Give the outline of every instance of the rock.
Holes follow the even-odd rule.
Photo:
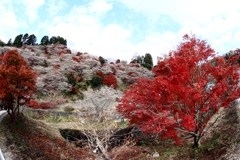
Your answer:
[[[159,158],[160,156],[158,152],[156,152],[151,156],[154,158]]]

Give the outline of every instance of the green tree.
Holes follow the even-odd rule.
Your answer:
[[[67,40],[62,37],[58,36],[57,37],[53,36],[49,39],[51,40],[49,42],[50,44],[54,44],[59,43],[67,46]]]
[[[29,36],[27,32],[24,36],[23,35],[21,42],[22,40],[22,45],[28,44],[27,43]]]
[[[49,42],[49,38],[46,34],[41,40],[40,45],[47,45],[51,42]]]
[[[99,87],[102,85],[103,79],[101,77],[97,76],[93,76],[90,82],[91,86],[94,90],[95,89],[101,88]]]
[[[57,38],[54,36],[53,35],[50,39],[49,43],[51,44],[55,44],[57,42]]]
[[[22,39],[23,35],[21,34],[17,36],[16,36],[14,41],[13,44],[14,46],[18,47],[22,47]]]
[[[133,61],[150,70],[152,69],[153,65],[152,57],[150,53],[146,53],[145,56],[139,56],[139,55],[132,58],[132,62]]]
[[[26,42],[27,45],[35,45],[37,40],[36,36],[33,34],[29,36],[27,41]]]
[[[7,46],[12,46],[12,39],[10,38],[7,44]]]
[[[6,45],[1,39],[0,42],[0,46],[2,47]]]
[[[143,61],[143,66],[148,69],[151,70],[153,66],[153,62],[152,57],[150,53],[146,53],[144,58]]]

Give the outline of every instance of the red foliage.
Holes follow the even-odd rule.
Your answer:
[[[101,77],[103,80],[105,75],[104,74],[101,70],[99,70],[94,74],[97,76]]]
[[[77,94],[78,92],[77,88],[73,86],[71,88],[71,93],[73,94]]]
[[[53,69],[60,69],[61,67],[61,65],[59,64],[55,65],[54,64]]]
[[[3,52],[1,55],[0,53],[0,65],[4,56]]]
[[[137,74],[134,72],[128,72],[128,75],[131,76],[135,76]]]
[[[60,56],[64,54],[64,52],[62,51],[57,55]]]
[[[7,107],[8,112],[12,120],[14,121],[16,120],[16,116],[19,115],[19,109],[21,105],[27,104],[30,100],[32,95],[37,91],[36,84],[36,79],[37,75],[27,64],[23,57],[19,54],[17,50],[9,50],[2,59],[2,63],[0,66],[0,98]]]
[[[82,52],[77,52],[76,56],[79,56],[83,54]]]
[[[70,49],[67,49],[66,52],[66,54],[71,54],[72,53]]]
[[[27,104],[28,106],[29,107],[35,109],[39,108],[38,102],[34,99],[30,100],[31,101]]]
[[[237,72],[239,68],[236,66],[229,66],[222,57],[218,57],[211,60],[214,55],[214,50],[204,41],[185,35],[183,38],[184,41],[178,46],[176,50],[169,53],[169,56],[162,61],[158,62],[158,64],[153,70],[156,76],[154,79],[138,79],[136,84],[132,85],[130,89],[126,91],[120,103],[117,107],[117,111],[124,115],[128,119],[130,120],[130,124],[137,124],[144,132],[162,133],[162,138],[174,138],[178,145],[179,141],[180,143],[178,135],[181,133],[186,133],[190,135],[194,138],[194,145],[198,146],[199,141],[205,132],[204,130],[209,119],[218,111],[220,107],[227,107],[230,102],[240,97],[240,91],[238,85],[239,75]],[[210,84],[214,84],[212,88],[209,87]]]
[[[39,108],[44,109],[49,109],[56,108],[58,104],[55,102],[40,102],[39,104]]]
[[[110,87],[110,86],[116,89],[117,85],[117,78],[113,75],[106,75],[103,80],[103,84],[104,84]]]
[[[236,49],[236,50],[232,52],[231,50],[229,54],[226,55],[228,56],[227,63],[229,63],[231,65],[236,65],[240,66],[240,49]]]
[[[72,60],[76,61],[76,62],[80,63],[80,59],[79,58],[74,56],[73,58],[72,56]]]

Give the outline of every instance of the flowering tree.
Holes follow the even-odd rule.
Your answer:
[[[152,79],[138,79],[136,84],[132,85],[130,89],[126,91],[120,103],[117,107],[117,111],[124,115],[128,119],[130,120],[130,124],[136,124],[144,131],[158,134],[161,133],[163,138],[173,138],[178,144],[180,143],[179,134],[185,133],[192,136],[194,140],[194,146],[198,147],[201,138],[212,125],[206,125],[210,118],[218,111],[220,107],[228,107],[230,102],[240,97],[240,93],[238,83],[239,80],[238,67],[227,64],[223,58],[219,57],[214,57],[214,50],[204,41],[195,38],[195,36],[190,37],[185,35],[182,42],[175,51],[170,51],[169,55],[163,60],[158,62],[158,65],[153,70],[156,76]]]
[[[35,85],[36,83],[36,78],[37,74],[33,71],[31,70],[29,66],[27,66],[26,62],[23,57],[19,54],[17,50],[10,50],[3,56],[2,61],[0,67],[0,99],[2,99],[4,107],[7,111],[13,121],[15,121],[19,113],[20,106],[22,106],[28,103],[31,98],[31,96],[35,93],[37,89]]]

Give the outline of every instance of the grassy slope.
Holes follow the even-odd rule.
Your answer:
[[[35,160],[37,159],[42,160],[46,160],[74,159],[90,159],[95,157],[88,148],[82,148],[84,149],[77,148],[72,145],[67,143],[60,135],[57,130],[49,127],[45,124],[41,122],[24,117],[16,124],[10,123],[8,117],[3,120],[0,126],[0,130],[1,136],[5,136],[7,140],[7,145],[10,146],[13,144],[17,146],[18,152],[19,157],[26,159],[31,159]]]

